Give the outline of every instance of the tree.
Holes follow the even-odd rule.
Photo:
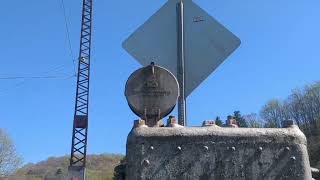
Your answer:
[[[319,121],[320,119],[320,81],[306,86],[302,89],[297,89],[293,90],[291,94],[285,101],[281,102],[278,100],[272,100],[263,107],[261,111],[261,117],[266,120],[266,122],[269,126],[280,127],[281,121],[285,119],[294,119],[299,127],[302,129],[307,136],[312,135],[320,135],[319,129],[320,125]]]
[[[223,127],[223,123],[219,116],[217,116],[215,120],[215,124],[221,127],[222,125]]]
[[[243,116],[243,117],[247,123],[249,128],[262,128],[263,126],[263,122],[258,118],[257,114],[253,113],[250,114],[246,115]]]
[[[224,126],[227,127],[230,125],[230,120],[234,118],[232,115],[228,115],[227,117],[227,121],[226,119]]]
[[[248,125],[246,121],[241,114],[240,111],[234,111],[234,115],[233,116],[237,123],[239,127],[248,127]]]
[[[302,90],[295,90],[292,94],[295,98],[291,103],[297,106],[296,109],[296,116],[299,117],[295,119],[299,122],[302,126],[302,130],[303,128],[307,133],[307,135],[318,135],[318,130],[320,115],[320,82],[316,82],[316,83],[310,85],[304,86],[306,87]],[[291,114],[293,114],[292,110],[291,112],[290,110]]]
[[[271,100],[270,100],[267,104],[263,106],[262,110],[260,111],[260,115],[265,121],[265,126],[269,128],[280,128],[285,116],[284,115],[281,102],[279,100],[275,99]]]
[[[308,142],[308,150],[310,158],[310,162],[313,167],[320,168],[320,158],[319,154],[320,148],[320,81],[307,85],[303,88],[298,88],[293,90],[291,94],[285,101],[281,101],[276,99],[271,100],[265,105],[263,107],[260,112],[260,116],[263,120],[265,124],[264,127],[274,127],[272,128],[280,127],[283,120],[289,119],[293,119],[304,133],[306,135]],[[249,124],[250,127],[250,120],[248,120]]]
[[[8,135],[4,130],[0,129],[0,178],[3,177],[1,178],[8,176],[12,173],[18,168],[21,163],[21,159],[19,155],[17,153],[14,145],[12,141]]]

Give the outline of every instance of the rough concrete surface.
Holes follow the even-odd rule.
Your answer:
[[[168,127],[155,128],[139,127],[132,129],[128,137],[127,144],[127,153],[126,180],[215,180],[309,180],[312,178],[306,145],[306,139],[304,135],[297,126],[294,125],[288,128],[273,129],[231,128],[203,127],[182,127],[178,128]]]
[[[68,179],[66,180],[85,180],[85,169],[82,167],[69,167],[68,170]]]

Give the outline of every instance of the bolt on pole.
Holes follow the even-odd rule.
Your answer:
[[[177,73],[179,85],[180,95],[178,101],[178,123],[183,126],[187,126],[186,119],[186,107],[185,86],[185,53],[184,32],[184,5],[182,0],[177,4],[177,27],[178,33],[177,31],[178,36],[177,41],[178,47],[177,58],[178,56],[177,67]]]

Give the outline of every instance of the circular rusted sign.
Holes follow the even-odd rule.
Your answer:
[[[138,116],[143,119],[153,118],[159,120],[168,115],[174,108],[176,104],[179,94],[179,87],[178,82],[174,75],[166,69],[159,66],[153,65],[148,66],[144,67],[137,70],[128,78],[125,89],[125,95],[129,105],[133,112]]]

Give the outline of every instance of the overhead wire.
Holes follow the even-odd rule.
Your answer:
[[[49,68],[49,70],[44,71],[39,74],[45,74],[45,75],[49,74],[53,72],[59,72],[61,69],[62,71],[64,66],[65,68],[65,64],[61,64],[63,65],[54,66],[53,68]]]
[[[66,64],[64,63],[61,65],[55,66],[51,68],[49,68],[49,70],[44,71],[39,74],[45,74],[45,75],[49,74],[53,72],[57,72],[61,70],[62,70],[63,67],[66,67]],[[73,75],[76,76],[76,74]],[[74,61],[76,60],[75,58]]]
[[[69,75],[71,76],[14,76],[4,77],[0,77],[0,80],[9,80],[22,79],[26,79],[24,80],[29,79],[69,79],[76,76],[72,75]]]
[[[5,89],[0,90],[0,95],[3,95],[8,93],[13,89],[20,87],[18,86],[23,86],[27,81],[28,80],[39,80],[43,79],[48,80],[48,79],[57,80],[65,80],[70,79],[76,77],[77,73],[76,66],[76,60],[77,60],[73,55],[73,51],[70,34],[70,30],[69,25],[70,27],[70,22],[67,16],[64,0],[60,0],[60,5],[63,13],[65,28],[65,32],[68,45],[69,56],[70,56],[72,60],[73,70],[74,75],[50,75],[50,73],[55,72],[61,71],[64,66],[65,68],[65,64],[63,65],[56,66],[46,71],[42,72],[37,75],[17,75],[13,76],[7,75],[0,75],[0,80],[19,80],[20,82],[14,84],[12,87]],[[58,0],[58,4],[59,2],[59,0]]]
[[[61,4],[61,6],[63,13],[65,25],[66,31],[66,35],[68,43],[69,52],[69,56],[72,58],[74,74],[76,75],[77,74],[76,71],[75,59],[73,55],[73,50],[71,41],[70,32],[69,28],[70,22],[67,16],[66,11],[65,4],[64,0],[60,0]]]
[[[37,79],[37,80],[41,79],[48,80],[46,79],[63,80],[67,80],[72,78],[76,76],[74,75],[70,75],[72,76],[32,76],[26,77],[20,76],[2,77],[0,77],[0,80],[15,80],[20,81],[20,82],[13,84],[13,86],[5,88],[6,89],[0,89],[0,96],[1,96],[5,95],[9,93],[14,89],[18,88],[24,85],[28,82],[27,80]]]
[[[76,76],[72,75],[70,76],[46,76],[48,77],[43,76],[23,77],[17,77],[19,76],[14,77],[10,77],[2,78],[0,76],[0,80],[12,80],[12,79],[16,80],[20,80],[20,82],[13,84],[14,85],[5,89],[0,89],[0,96],[1,96],[5,95],[9,93],[13,90],[22,86],[28,82],[27,80],[30,79],[57,79],[67,80],[72,78]]]
[[[76,67],[75,62],[76,58],[73,58],[73,50],[70,35],[69,25],[70,23],[68,19],[66,11],[65,4],[64,0],[58,0],[58,3],[60,3],[63,14],[65,25],[66,35],[68,46],[69,51],[69,55],[72,59],[73,69],[74,75],[68,76],[52,76],[47,74],[50,74],[51,72],[55,72],[65,67],[65,65],[61,65],[54,67],[47,71],[42,72],[37,75],[33,75],[27,76],[26,75],[10,76],[9,75],[3,76],[0,75],[0,80],[6,80],[25,79],[68,79],[74,77],[76,77]]]
[[[0,96],[8,94],[10,91],[11,93],[11,90],[15,89],[21,86],[26,83],[26,80],[22,80],[21,82],[15,83],[12,87],[4,89],[0,89]]]
[[[52,73],[57,74],[61,69],[62,71],[64,66],[65,68],[65,64],[57,66],[56,66],[45,71],[36,74],[32,73],[34,74],[15,75],[7,75],[9,74],[4,75],[0,75],[0,80],[9,80],[26,79],[24,80],[31,79],[68,79],[76,76],[75,74],[71,73],[73,75],[52,75]]]

